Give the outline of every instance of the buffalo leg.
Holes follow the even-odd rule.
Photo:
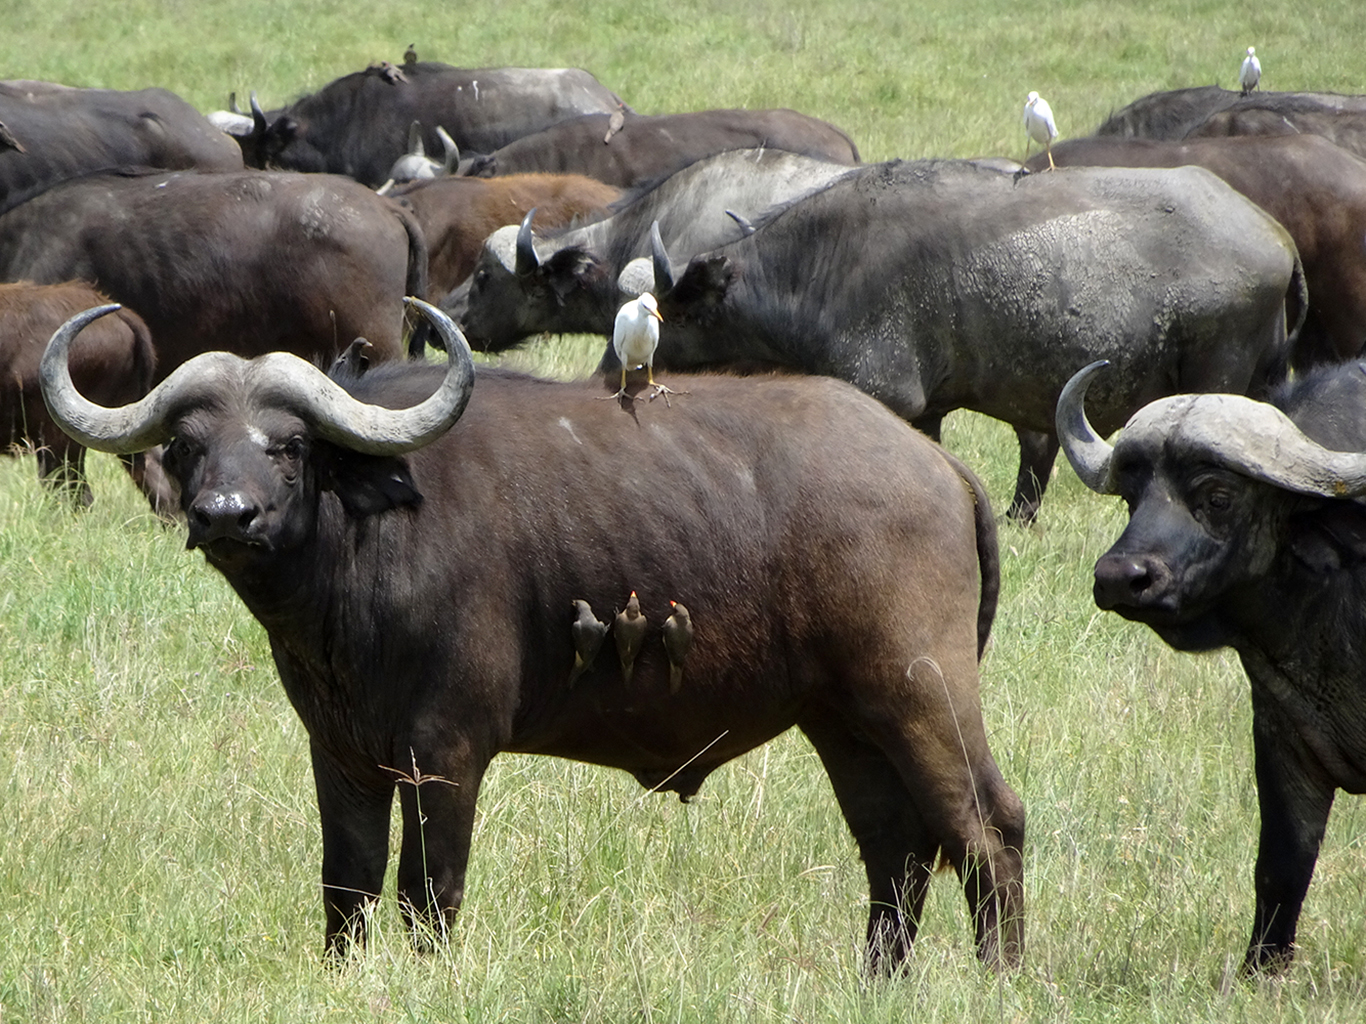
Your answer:
[[[462,901],[474,821],[477,792],[484,765],[475,770],[445,770],[437,758],[425,758],[420,754],[413,754],[412,774],[399,779],[403,830],[398,876],[398,891],[401,908],[420,946],[425,940],[417,926],[429,927],[436,936],[446,938]]]
[[[75,505],[87,507],[93,503],[93,496],[84,473],[84,448],[75,444],[55,449],[44,444],[35,450],[40,480],[58,494]]]
[[[389,820],[393,791],[392,784],[375,788],[362,786],[343,773],[323,750],[313,744],[312,759],[322,830],[323,849],[322,880],[326,919],[326,952],[330,955],[344,954],[352,942],[363,943],[365,939],[365,911],[379,898],[387,859]]]
[[[905,960],[914,941],[938,844],[929,835],[896,768],[878,748],[860,740],[833,715],[822,714],[800,725],[822,759],[844,816],[854,836],[864,862],[870,891],[870,907],[867,931],[867,964],[870,974],[890,974]]]
[[[1255,872],[1256,903],[1253,930],[1243,967],[1244,974],[1282,971],[1292,959],[1298,919],[1314,869],[1335,793],[1333,783],[1307,771],[1279,715],[1262,713],[1254,704],[1254,752],[1260,814],[1260,836]]]
[[[912,699],[904,701],[905,717],[892,720],[868,718],[868,735],[895,765],[924,822],[933,830],[943,854],[959,875],[974,922],[978,956],[986,964],[998,967],[1018,967],[1023,954],[1023,861],[1024,811],[1019,798],[1003,779],[987,745],[975,680],[975,665],[954,672],[946,654],[943,663],[926,656],[915,660],[906,673]],[[973,685],[964,685],[968,670],[972,673]]]
[[[1059,442],[1053,435],[1016,428],[1016,432],[1020,451],[1020,461],[1015,492],[1007,513],[1008,518],[1023,525],[1032,523],[1038,512],[1059,447]]]

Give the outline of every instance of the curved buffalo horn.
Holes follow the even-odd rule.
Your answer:
[[[654,276],[654,293],[657,298],[665,296],[673,290],[675,282],[670,259],[662,241],[657,219],[651,225],[650,236],[652,260]]]
[[[1097,360],[1075,373],[1063,388],[1056,407],[1055,424],[1058,438],[1067,458],[1082,481],[1091,489],[1100,493],[1113,493],[1108,480],[1113,447],[1095,433],[1084,412],[1084,399],[1091,380],[1096,374],[1110,365],[1109,360]]]
[[[141,451],[170,439],[174,413],[202,398],[230,387],[287,407],[311,424],[320,436],[346,448],[371,455],[397,455],[420,448],[445,432],[462,414],[473,386],[474,366],[463,335],[444,313],[422,300],[405,298],[431,321],[448,348],[448,368],[439,389],[423,403],[404,409],[390,409],[358,401],[308,361],[288,353],[272,352],[249,361],[225,352],[202,353],[179,367],[141,401],[111,410],[83,398],[72,383],[67,363],[70,345],[81,329],[94,320],[120,308],[116,303],[99,307],[74,315],[52,336],[40,367],[40,384],[51,415],[64,430],[87,447],[116,454]]]
[[[1351,498],[1366,495],[1366,453],[1328,450],[1308,437],[1277,407],[1239,395],[1220,394],[1182,394],[1153,401],[1131,416],[1114,448],[1166,449],[1185,459],[1195,457],[1286,490],[1332,498]],[[1069,460],[1088,487],[1101,493],[1116,493],[1109,473],[1113,449],[1094,434],[1081,407],[1087,383],[1100,364],[1092,364],[1071,378],[1059,400],[1056,422],[1059,438]]]
[[[243,115],[246,113],[241,110],[238,104],[237,95],[235,91],[230,91],[229,96],[229,111],[236,114]]]
[[[538,208],[532,208],[526,215],[522,221],[516,239],[515,255],[515,271],[518,276],[526,276],[535,272],[539,267],[539,261],[534,247],[531,223]]]
[[[113,410],[91,402],[77,391],[70,376],[68,361],[70,348],[78,333],[91,322],[121,308],[120,304],[107,304],[78,313],[61,325],[49,341],[40,365],[40,386],[50,414],[64,431],[85,446],[100,451],[121,454],[143,451],[169,439],[170,404],[195,376],[217,380],[229,361],[238,359],[226,353],[205,353],[179,368],[142,400]],[[198,365],[195,375],[182,372],[193,363]]]
[[[285,353],[271,353],[253,362],[279,361],[281,368],[263,365],[260,376],[273,382],[270,390],[295,406],[299,414],[313,424],[319,435],[347,449],[373,455],[395,456],[421,448],[446,432],[462,416],[474,384],[474,365],[466,338],[444,312],[422,300],[407,296],[403,302],[418,309],[433,324],[447,352],[447,371],[439,388],[425,401],[407,409],[390,409],[358,401],[309,362]],[[285,386],[281,371],[287,368],[291,383]]]
[[[256,92],[252,90],[249,95],[249,104],[253,121],[253,135],[263,135],[267,131],[268,125],[265,115],[259,103]]]
[[[438,125],[435,130],[437,135],[443,146],[444,153],[443,166],[444,171],[448,176],[456,173],[460,159],[460,152],[458,146],[454,140],[442,126]]]

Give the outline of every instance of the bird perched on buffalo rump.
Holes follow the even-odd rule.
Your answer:
[[[603,643],[608,629],[608,625],[596,618],[591,607],[587,601],[576,599],[572,603],[577,613],[576,621],[570,626],[575,650],[575,662],[568,679],[568,685],[572,686],[577,680],[591,665]]]
[[[1261,75],[1261,67],[1259,59],[1255,56],[1255,48],[1250,46],[1246,49],[1246,55],[1240,67],[1239,80],[1242,95],[1247,96],[1258,85]]]
[[[683,672],[683,663],[690,649],[693,639],[693,627],[688,609],[683,605],[675,601],[669,601],[674,613],[663,623],[663,642],[670,665],[670,693],[675,694],[680,691]]]
[[[641,648],[648,623],[641,610],[636,592],[632,591],[625,608],[616,616],[613,627],[615,640],[625,682],[629,684],[633,673],[634,663]]]
[[[614,320],[613,347],[621,366],[620,389],[611,398],[626,397],[626,377],[628,369],[646,366],[647,380],[652,389],[651,399],[660,394],[673,394],[673,390],[653,381],[653,358],[659,342],[661,317],[654,294],[643,292],[638,297],[623,304]]]
[[[609,116],[608,127],[603,139],[603,143],[609,143],[613,136],[623,129],[625,121],[625,108],[624,104],[619,102],[617,108]]]
[[[1035,91],[1031,91],[1028,95],[1023,118],[1027,133],[1026,159],[1030,141],[1036,142],[1044,146],[1049,158],[1050,170],[1056,169],[1051,154],[1051,141],[1057,137],[1058,132],[1050,105]]]
[[[405,51],[403,55],[403,60],[405,65],[412,65],[418,63],[418,55],[415,48],[415,43],[410,43]]]

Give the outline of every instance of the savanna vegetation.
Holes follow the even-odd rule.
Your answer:
[[[1247,940],[1257,819],[1246,683],[1232,655],[1176,656],[1144,629],[1097,611],[1090,598],[1090,566],[1122,525],[1123,511],[1060,469],[1034,529],[1002,525],[1003,600],[984,670],[983,699],[995,755],[1028,807],[1026,967],[1000,978],[976,964],[962,895],[952,877],[937,878],[907,976],[884,983],[865,980],[859,959],[867,897],[862,869],[815,754],[791,734],[713,775],[692,806],[644,792],[628,775],[547,759],[501,756],[485,782],[464,911],[449,943],[430,955],[413,955],[390,893],[379,908],[369,949],[335,970],[320,963],[319,840],[305,737],[277,681],[262,630],[177,530],[158,523],[109,457],[92,457],[96,506],[73,514],[38,488],[31,457],[0,463],[0,1021],[901,1021],[1334,1021],[1366,1018],[1366,811],[1356,798],[1340,798],[1300,925],[1300,958],[1285,980],[1245,984],[1231,977]],[[1267,88],[1366,91],[1361,55],[1366,29],[1358,0],[1012,4],[1001,0],[873,0],[524,2],[470,6],[343,0],[126,0],[122,3],[0,0],[0,75],[96,87],[168,86],[207,111],[254,88],[268,107],[415,44],[422,57],[466,65],[585,66],[644,113],[728,106],[790,106],[845,126],[868,159],[1023,154],[1022,103],[1030,88],[1050,99],[1064,135],[1085,133],[1127,101],[1151,90],[1234,80],[1244,47],[1257,45]],[[954,415],[944,440],[981,474],[1001,510],[1013,486],[1016,450],[1009,430],[972,414]],[[579,375],[595,365],[600,341],[565,339],[531,345],[508,361],[545,373]]]

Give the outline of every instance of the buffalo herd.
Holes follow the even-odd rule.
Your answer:
[[[867,870],[867,966],[893,973],[910,953],[936,862],[957,872],[984,963],[1010,969],[1024,957],[1024,807],[990,752],[978,681],[1000,594],[998,524],[977,474],[937,443],[945,414],[970,408],[1014,427],[1021,455],[1007,520],[1035,522],[1059,446],[1088,488],[1126,500],[1130,524],[1095,566],[1095,603],[1148,626],[1176,650],[1235,649],[1250,679],[1261,829],[1247,975],[1285,969],[1335,791],[1366,792],[1366,616],[1366,267],[1366,97],[1194,88],[1149,95],[1024,165],[1001,159],[864,162],[839,127],[789,109],[641,113],[583,69],[458,68],[408,55],[345,76],[283,107],[202,114],[163,89],[121,92],[28,81],[0,85],[0,421],[62,501],[89,505],[84,449],[118,454],[155,509],[173,516],[265,629],[284,689],[308,732],[322,830],[327,952],[361,943],[387,867],[392,801],[401,799],[398,900],[409,925],[445,934],[463,897],[480,781],[498,752],[544,753],[624,769],[648,789],[691,799],[714,769],[795,725],[816,748]],[[603,335],[603,358],[590,379],[559,383],[475,364],[470,349],[500,352],[550,333]],[[657,402],[608,342],[619,307],[648,291],[663,323],[647,364],[669,371],[670,400]],[[392,765],[447,782],[417,795]]]

